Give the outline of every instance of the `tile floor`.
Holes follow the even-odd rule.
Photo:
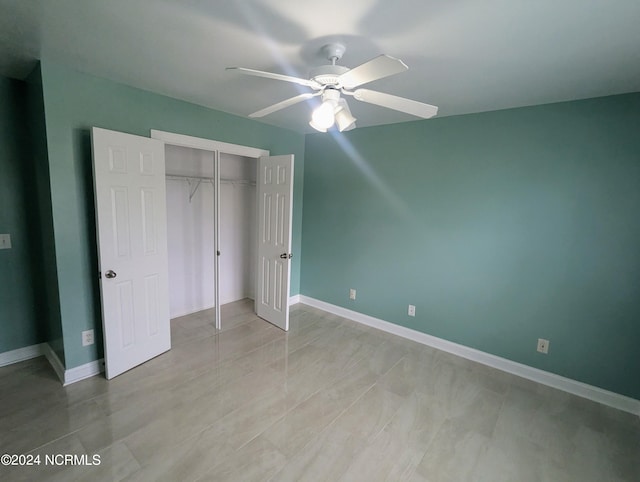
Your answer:
[[[206,312],[172,320],[173,350],[109,382],[98,376],[63,388],[43,357],[0,369],[0,453],[53,455],[64,454],[100,456],[100,466],[60,466],[0,467],[0,480],[74,480],[183,481],[196,480],[257,481],[552,481],[640,481],[640,418],[348,321],[304,305],[292,306],[290,333],[284,333],[253,315],[249,300],[223,306],[224,329],[217,334]]]

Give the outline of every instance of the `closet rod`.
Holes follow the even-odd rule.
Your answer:
[[[166,175],[166,178],[172,180],[184,180],[188,181],[190,180],[206,182],[213,182],[215,178],[211,177],[196,176],[174,175]],[[235,179],[229,179],[221,178],[220,181],[221,183],[240,184],[245,184],[254,185],[257,183],[253,180]]]
[[[170,180],[174,180],[185,181],[189,184],[190,191],[189,196],[189,203],[191,203],[193,198],[202,182],[214,184],[215,178],[210,177],[196,176],[172,175],[166,175],[166,179]],[[249,180],[220,179],[220,184],[229,184],[248,185],[255,186],[257,182]],[[191,189],[192,181],[196,183],[195,188]]]
[[[167,180],[168,179],[177,180],[203,180],[212,181],[216,178],[212,177],[198,176],[176,175],[166,175]]]

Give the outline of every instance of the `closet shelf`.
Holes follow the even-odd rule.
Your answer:
[[[193,197],[197,191],[202,182],[208,183],[215,185],[215,177],[194,176],[174,175],[166,175],[166,180],[186,181],[191,188],[192,184],[195,183],[195,188],[190,189],[189,202],[191,202]],[[228,179],[220,178],[220,184],[244,185],[255,186],[256,182],[251,180],[233,179]]]
[[[166,178],[170,180],[202,180],[213,181],[215,177],[196,176],[176,175],[172,175],[166,174]]]

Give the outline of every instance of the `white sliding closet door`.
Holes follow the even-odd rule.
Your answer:
[[[293,178],[293,155],[282,155],[284,156],[261,157],[258,162],[257,192],[258,202],[258,279],[256,295],[256,307],[258,316],[287,331],[289,327],[289,296],[292,222]]]

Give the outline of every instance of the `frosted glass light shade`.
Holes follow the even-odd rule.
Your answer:
[[[319,107],[315,109],[312,115],[312,119],[311,123],[312,127],[317,129],[318,127],[325,130],[329,128],[333,125],[335,121],[335,117],[334,112],[335,106],[333,102],[329,101],[324,101]]]
[[[316,130],[323,133],[327,132],[327,129],[319,126],[317,124],[316,125],[312,119],[309,123],[310,126]]]
[[[344,99],[340,99],[338,106],[335,113],[335,122],[337,125],[340,132],[343,132],[351,130],[355,127],[356,118],[354,118],[349,109],[348,105]]]

